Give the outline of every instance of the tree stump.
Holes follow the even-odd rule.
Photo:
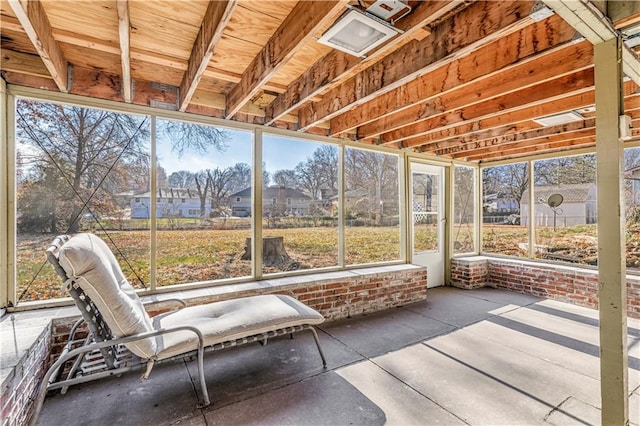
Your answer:
[[[275,237],[263,237],[263,245],[262,252],[263,266],[277,267],[281,268],[290,264],[292,260],[285,250],[284,242],[282,236]],[[245,246],[244,249],[245,251],[241,258],[243,260],[251,260],[251,238],[246,238]]]

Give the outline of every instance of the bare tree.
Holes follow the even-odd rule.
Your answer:
[[[298,183],[297,175],[295,170],[279,170],[273,173],[273,178],[275,185],[284,187],[293,188],[297,187]]]

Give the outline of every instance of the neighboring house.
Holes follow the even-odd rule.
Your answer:
[[[189,189],[177,188],[169,188],[165,189],[159,189],[156,199],[156,218],[178,217],[189,218],[197,218],[201,217],[201,204],[197,191]],[[131,219],[142,218],[148,219],[150,216],[150,208],[151,192],[137,194],[130,200],[131,214]],[[204,216],[208,217],[211,211],[211,204],[209,199],[205,206]]]
[[[502,193],[493,193],[491,194],[486,194],[483,198],[484,204],[483,202],[484,209],[486,213],[519,213],[520,209],[518,202],[514,198],[509,195]]]
[[[355,189],[351,190],[345,191],[344,196],[344,205],[346,210],[356,214],[364,215],[378,211],[386,215],[397,215],[399,202],[397,197],[390,198],[388,197],[384,197],[378,200],[379,205],[376,204],[376,196],[371,194],[366,189]],[[330,198],[333,206],[338,207],[338,194]]]
[[[554,226],[554,210],[548,205],[547,201],[552,194],[560,194],[563,198],[563,202],[556,210],[556,225],[560,227],[596,223],[597,221],[597,192],[595,183],[590,183],[586,184],[572,184],[552,186],[536,186],[534,190],[535,203],[534,214],[535,220],[534,225],[539,226],[550,227]],[[523,193],[521,205],[521,224],[526,226],[529,222],[529,192],[528,190]]]
[[[283,215],[288,216],[293,215],[300,216],[309,215],[311,211],[312,198],[308,196],[299,190],[282,186],[272,186],[267,188],[263,192],[263,215]],[[230,195],[231,205],[231,216],[246,217],[251,215],[251,187]]]

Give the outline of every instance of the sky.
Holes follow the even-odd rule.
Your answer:
[[[223,153],[212,149],[206,156],[198,153],[185,153],[179,158],[171,149],[171,144],[166,138],[158,137],[157,154],[159,163],[166,171],[167,175],[180,170],[188,170],[193,172],[206,169],[225,168],[243,162],[252,165],[252,148],[253,132],[229,130],[231,136],[226,144],[227,148]],[[310,157],[321,144],[272,135],[265,134],[263,138],[263,160],[266,165],[266,169],[271,173],[283,169],[293,169],[299,163]]]

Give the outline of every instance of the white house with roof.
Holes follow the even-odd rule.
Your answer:
[[[164,189],[158,189],[156,200],[156,218],[178,217],[189,218],[198,218],[202,216],[201,211],[201,204],[199,195],[196,190],[183,188],[168,188]],[[131,214],[131,219],[146,219],[150,218],[151,194],[150,192],[143,193],[134,195],[130,202]],[[211,204],[209,201],[205,206],[204,216],[208,217],[211,211]]]
[[[558,227],[572,226],[576,225],[597,223],[597,191],[595,183],[588,183],[586,184],[572,184],[549,186],[535,186],[534,191],[535,205],[534,210],[535,226],[550,227],[554,226],[554,209],[549,206],[548,201],[550,196],[554,194],[560,194],[563,198],[562,204],[556,208],[555,220]],[[521,224],[526,226],[529,222],[529,193],[528,190],[523,193],[521,204]]]
[[[273,214],[289,216],[292,215],[300,216],[309,215],[311,211],[312,198],[307,195],[303,192],[297,189],[280,186],[272,186],[263,190],[263,215]],[[232,216],[246,217],[251,215],[251,189],[250,187],[230,195],[231,203]]]
[[[640,205],[640,165],[629,169],[625,173],[625,177],[629,183],[631,199],[627,201],[632,205],[636,206]]]

